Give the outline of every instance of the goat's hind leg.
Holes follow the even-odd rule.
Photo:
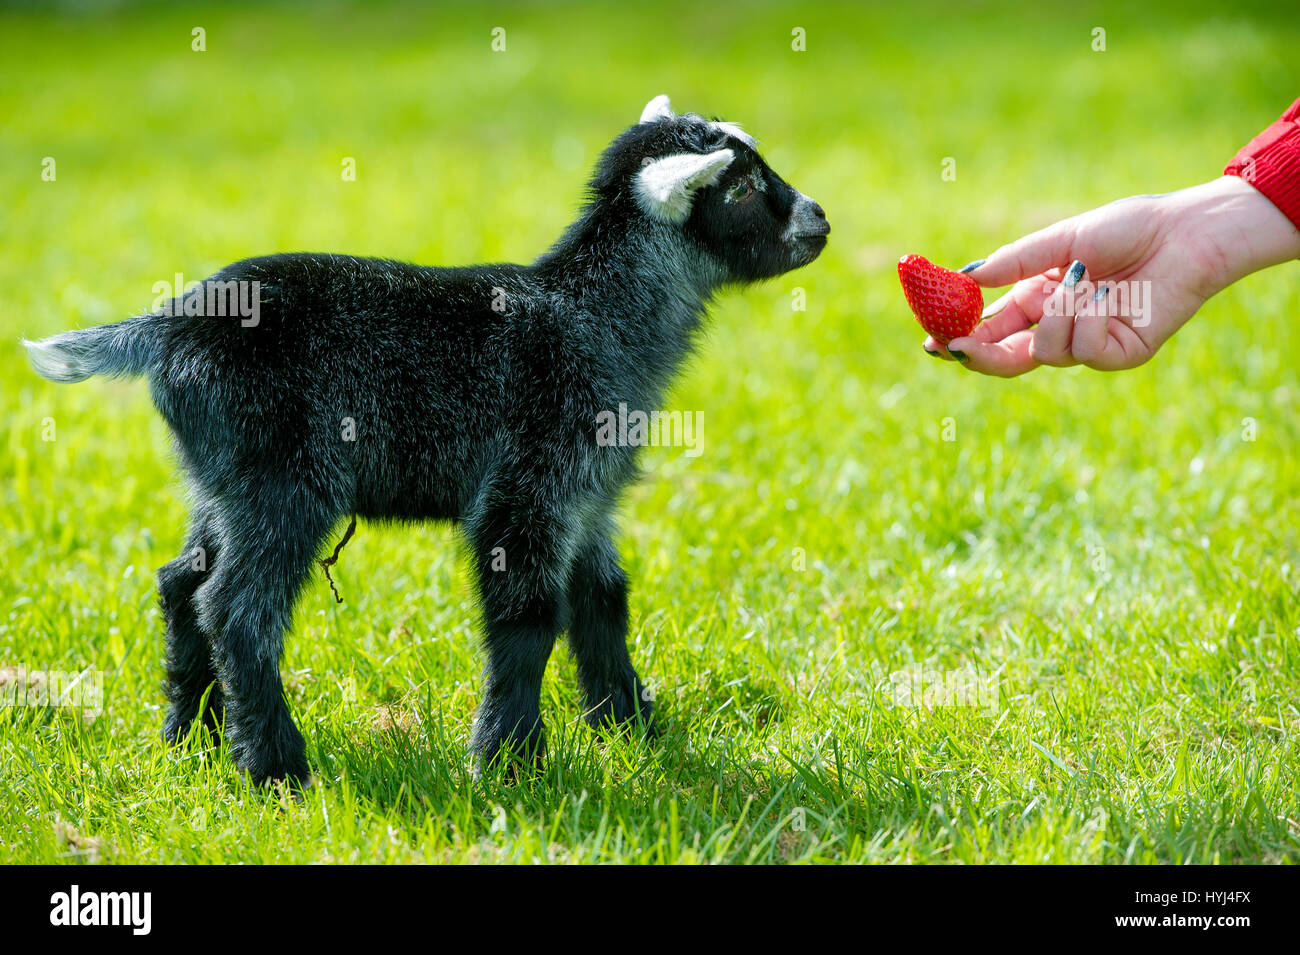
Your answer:
[[[195,591],[208,577],[218,556],[219,542],[211,510],[202,504],[193,514],[184,552],[159,569],[157,575],[160,600],[165,620],[165,635],[168,709],[163,728],[164,740],[176,744],[186,737],[195,718],[215,732],[220,726],[224,706],[221,689],[212,663],[210,635],[200,626],[194,600]]]
[[[235,763],[258,783],[279,779],[304,785],[309,777],[303,737],[293,722],[283,692],[279,663],[295,600],[308,576],[316,550],[338,515],[318,503],[286,490],[282,495],[265,486],[259,495],[247,497],[232,505],[223,501],[222,526],[225,531],[220,558],[212,575],[196,594],[200,623],[213,634],[213,664],[223,686],[226,713],[225,732]]]

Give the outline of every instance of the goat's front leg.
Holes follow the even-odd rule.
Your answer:
[[[636,673],[630,658],[626,641],[628,625],[628,582],[604,521],[590,530],[579,551],[570,573],[569,598],[571,613],[569,640],[586,701],[586,717],[591,725],[638,726],[650,737],[656,736],[651,695]]]
[[[557,581],[565,580],[563,529],[560,522],[504,509],[477,516],[471,530],[484,613],[486,662],[483,696],[475,720],[471,741],[476,760],[475,775],[504,760],[512,774],[519,763],[532,768],[539,764],[545,752],[545,734],[540,712],[541,686],[545,668],[566,612],[564,594]]]

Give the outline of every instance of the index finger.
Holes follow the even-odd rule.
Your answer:
[[[987,257],[983,264],[967,272],[982,287],[1001,287],[1045,272],[1054,267],[1064,267],[1075,259],[1074,249],[1077,233],[1074,219],[1065,219],[1001,247]]]

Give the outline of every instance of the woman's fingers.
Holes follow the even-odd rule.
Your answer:
[[[1031,353],[1039,363],[1056,366],[1067,366],[1076,364],[1071,349],[1075,318],[1088,298],[1080,292],[1080,283],[1084,281],[1086,268],[1083,262],[1076,260],[1066,269],[1060,281],[1043,302],[1043,315],[1034,333]]]
[[[971,337],[983,342],[992,342],[1000,340],[1013,333],[1032,326],[1042,318],[1044,297],[1041,290],[1046,277],[1040,276],[1020,282],[984,311],[985,318],[972,333]]]
[[[949,341],[947,351],[968,368],[986,373],[1010,376],[1020,374],[1036,366],[1028,357],[1028,344],[1032,336],[1031,328],[1037,316],[1025,313],[1021,303],[1012,299],[1002,310],[980,324],[971,335]],[[1033,299],[1025,304],[1033,311]]]
[[[931,336],[927,336],[923,343],[923,349],[930,355],[945,360],[953,360],[947,352],[946,348]]]
[[[1013,377],[1035,369],[1039,364],[1030,354],[1033,331],[1025,328],[998,340],[985,342],[972,337],[955,340],[949,344],[950,350],[963,356],[962,364],[970,370],[1002,377]]]
[[[1066,266],[1075,257],[1072,253],[1076,238],[1076,219],[1066,219],[1017,240],[996,250],[980,265],[967,273],[983,287],[1001,287],[1046,272],[1049,268]]]
[[[1084,309],[1075,316],[1070,347],[1072,356],[1076,362],[1095,367],[1094,362],[1112,357],[1107,355],[1107,349],[1112,343],[1109,328],[1110,285],[1101,282]]]
[[[926,350],[941,357],[954,356],[968,369],[1002,377],[1018,376],[1043,364],[1066,366],[1081,363],[1098,370],[1118,370],[1138,366],[1150,358],[1151,348],[1124,320],[1109,315],[1116,306],[1111,302],[1112,283],[1091,284],[1081,263],[1068,268],[1058,284],[1051,286],[1057,270],[1020,283],[1007,295],[1007,304],[975,329],[972,335],[950,341],[946,349],[932,338],[926,340]],[[1053,290],[1044,296],[1044,283]]]
[[[1109,297],[1109,287],[1104,285],[1098,289],[1088,314],[1079,316],[1076,320],[1072,351],[1077,361],[1097,370],[1110,371],[1136,367],[1150,358],[1151,348],[1126,321],[1108,314],[1114,308]]]
[[[984,311],[987,316],[970,335],[950,341],[946,351],[971,369],[1009,376],[1024,373],[1037,365],[1027,360],[1027,339],[1011,338],[1028,332],[1041,317],[1043,304],[1042,285],[1048,276],[1038,276],[1018,283]],[[931,339],[926,342],[927,351],[942,347]]]
[[[1028,328],[1036,322],[1041,314],[1041,295],[1035,295],[1032,290],[1038,287],[1038,283],[1027,281],[1018,284],[984,310],[985,317],[969,336],[954,341],[969,341],[973,339],[983,343],[996,342],[1017,331]],[[930,336],[923,343],[924,350],[930,355],[948,360],[954,360],[947,347]]]
[[[1086,270],[1082,263],[1076,261],[1067,268],[1051,268],[1019,281],[1005,294],[985,309],[986,317],[969,336],[952,340],[946,347],[929,336],[922,345],[930,355],[946,360],[956,360],[972,370],[1008,377],[1022,374],[1042,364],[1068,365],[1077,363],[1071,353],[1072,324],[1075,315],[1087,310],[1081,305],[1091,287],[1085,280]]]

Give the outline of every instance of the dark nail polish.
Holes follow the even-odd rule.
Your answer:
[[[1086,270],[1085,265],[1079,260],[1075,260],[1069,267],[1062,281],[1062,285],[1067,288],[1074,288],[1082,278]]]
[[[949,348],[948,351],[951,356],[960,363],[965,364],[969,362],[969,357],[963,352]]]
[[[1091,310],[1091,314],[1095,316],[1100,316],[1109,317],[1109,309],[1107,304],[1104,304],[1110,290],[1110,285],[1101,285],[1093,296],[1093,301]]]
[[[957,271],[963,273],[969,273],[979,268],[986,262],[986,258],[980,258],[969,263]]]
[[[928,347],[923,344],[923,350],[928,354],[934,357],[942,357],[939,351],[929,349]]]

